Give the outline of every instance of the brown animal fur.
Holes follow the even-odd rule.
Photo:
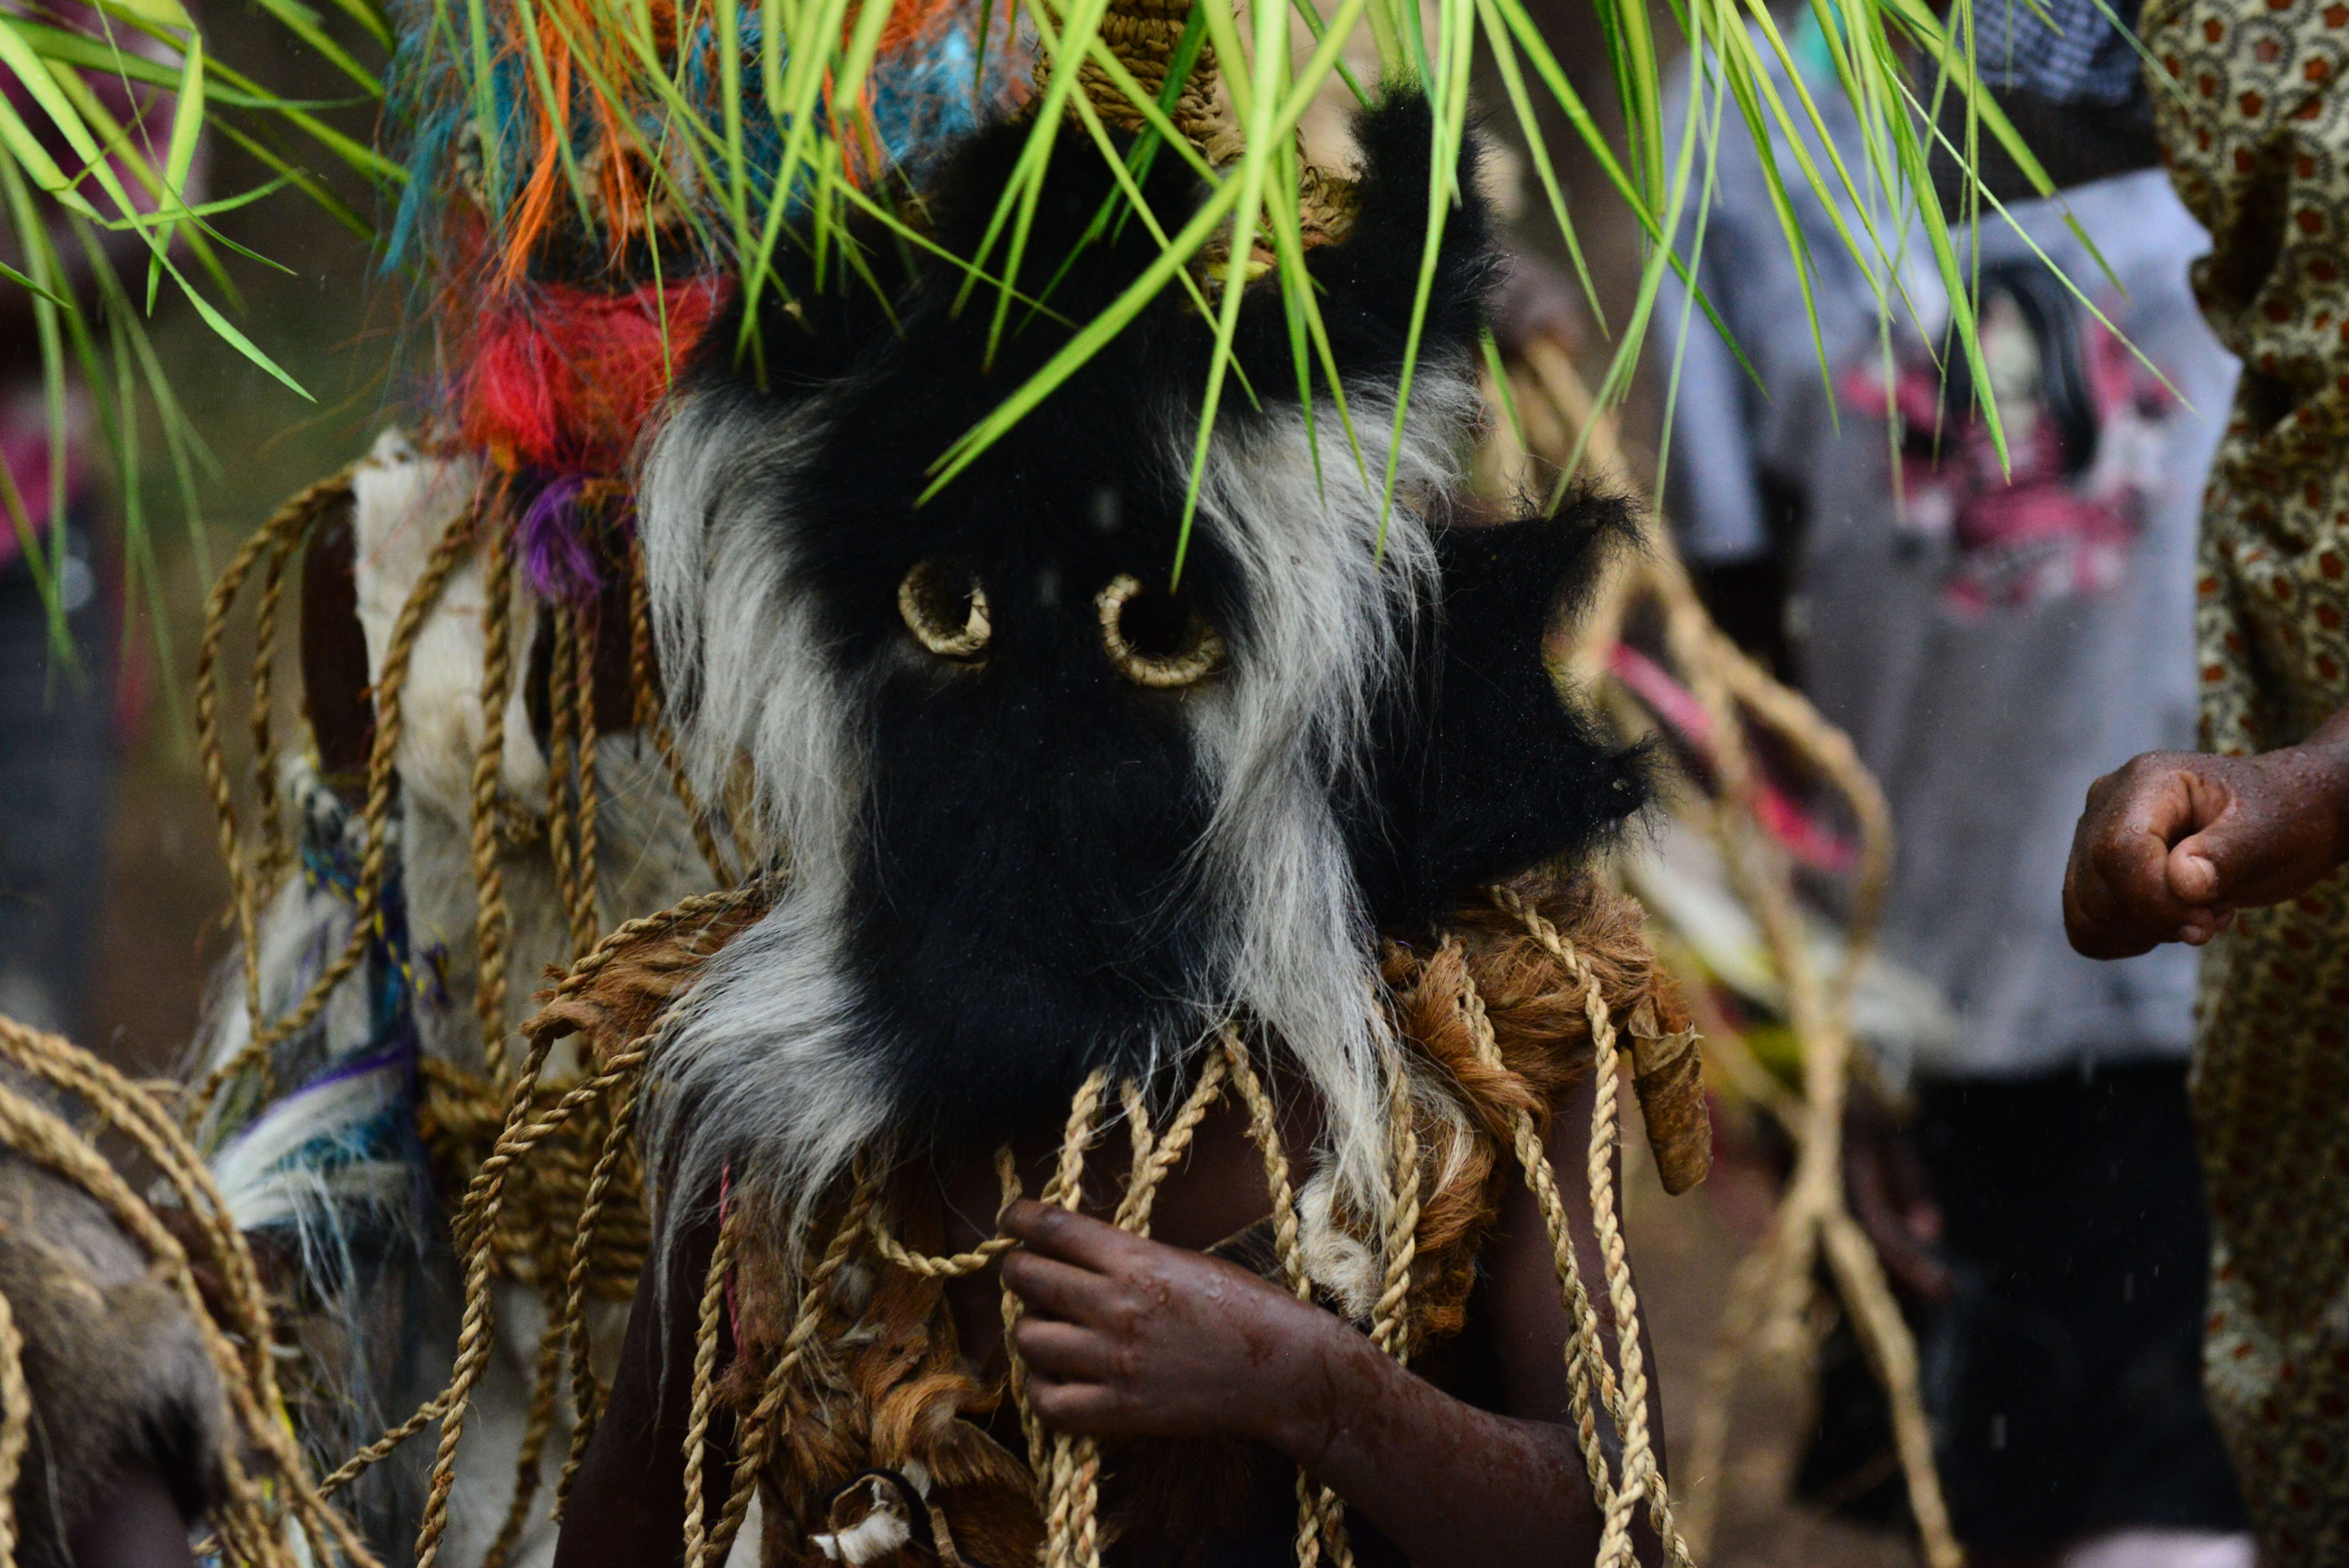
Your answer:
[[[0,1153],[0,1285],[24,1342],[22,1364],[33,1406],[28,1444],[13,1498],[18,1531],[16,1568],[67,1568],[67,1540],[125,1473],[144,1467],[160,1477],[191,1521],[222,1496],[225,1431],[222,1395],[199,1329],[177,1293],[95,1200],[18,1155]]]

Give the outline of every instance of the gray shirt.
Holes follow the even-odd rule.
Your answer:
[[[1692,560],[1727,563],[1767,550],[1757,477],[1769,471],[1806,498],[1790,607],[1801,679],[1811,698],[1850,736],[1890,797],[1899,851],[1883,936],[1887,954],[1938,985],[1961,1023],[1955,1043],[1915,1065],[1947,1073],[2012,1074],[2189,1048],[2196,954],[2174,945],[2125,963],[2094,963],[2071,952],[2061,927],[2060,888],[2073,826],[2090,782],[2141,750],[2194,747],[2193,573],[2200,490],[2230,398],[2235,366],[2207,330],[2188,289],[2187,263],[2209,245],[2158,170],[2122,176],[1986,219],[1977,242],[1985,276],[2031,261],[2018,227],[2110,318],[2117,336],[2076,313],[2095,424],[2093,464],[2069,477],[2048,465],[2039,426],[2060,427],[2030,396],[2001,397],[2015,465],[2012,482],[1998,474],[1980,435],[1967,454],[1943,425],[1940,460],[1915,439],[1932,426],[1909,405],[1910,453],[1897,472],[1884,412],[1887,379],[1930,407],[1939,391],[1925,345],[1940,341],[1946,298],[1927,269],[1910,264],[1890,338],[1897,373],[1888,379],[1875,299],[1815,201],[1795,195],[1818,268],[1814,287],[1834,386],[1823,375],[1793,270],[1755,168],[1754,150],[1733,113],[1724,118],[1717,201],[1708,224],[1700,276],[1763,382],[1757,388],[1699,314],[1690,325],[1681,365],[1665,506]],[[2017,306],[1985,295],[1992,382],[2028,385],[2034,349]],[[2111,267],[2118,290],[2064,225],[2066,207]],[[2121,340],[2138,348],[2161,376],[2137,365]],[[1654,352],[1674,351],[1669,319]]]

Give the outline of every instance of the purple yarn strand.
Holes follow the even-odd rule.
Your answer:
[[[533,592],[548,601],[585,602],[595,596],[601,585],[595,556],[585,533],[587,521],[576,504],[586,484],[579,475],[560,475],[542,488],[523,514],[516,530],[520,562]]]

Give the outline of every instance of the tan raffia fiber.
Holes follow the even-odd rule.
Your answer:
[[[1891,858],[1890,819],[1881,793],[1844,736],[1797,694],[1770,678],[1711,624],[1667,538],[1655,538],[1628,564],[1583,624],[1578,673],[1595,680],[1632,603],[1651,601],[1661,610],[1668,654],[1709,718],[1721,798],[1703,816],[1741,901],[1755,918],[1787,995],[1787,1016],[1803,1052],[1800,1099],[1773,1093],[1758,1100],[1778,1119],[1797,1149],[1796,1166],[1762,1245],[1737,1271],[1699,1398],[1686,1473],[1695,1478],[1688,1508],[1687,1536],[1701,1553],[1718,1514],[1730,1398],[1742,1370],[1762,1346],[1806,1346],[1814,1264],[1826,1263],[1891,1408],[1895,1441],[1914,1515],[1931,1568],[1958,1568],[1964,1557],[1950,1525],[1918,1385],[1917,1349],[1874,1252],[1849,1212],[1842,1180],[1842,1115],[1854,1057],[1849,1026],[1850,994],[1882,905]],[[1861,851],[1844,965],[1834,975],[1821,975],[1800,925],[1788,865],[1757,826],[1754,765],[1744,738],[1748,717],[1765,725],[1837,790],[1861,827]],[[1612,416],[1599,407],[1562,348],[1538,342],[1525,352],[1532,375],[1516,392],[1561,428],[1563,447],[1539,454],[1562,466],[1580,456],[1613,483],[1631,482]]]
[[[1098,38],[1147,97],[1158,99],[1190,10],[1192,0],[1111,0],[1098,25]],[[1241,146],[1238,127],[1217,92],[1217,61],[1212,46],[1202,42],[1169,118],[1178,132],[1218,167],[1236,159]],[[1124,130],[1140,130],[1147,120],[1098,57],[1089,54],[1078,68],[1081,96],[1104,125]],[[1040,86],[1052,68],[1049,57],[1040,54],[1036,70]]]
[[[173,1119],[150,1095],[67,1040],[0,1017],[0,1057],[8,1066],[80,1099],[100,1125],[125,1137],[154,1165],[165,1188],[192,1221],[211,1271],[222,1282],[230,1324],[220,1324],[205,1301],[185,1245],[93,1146],[55,1112],[0,1081],[0,1144],[47,1170],[95,1199],[154,1262],[194,1321],[220,1382],[235,1440],[224,1449],[225,1495],[212,1522],[225,1561],[267,1568],[295,1568],[289,1522],[305,1537],[309,1558],[374,1568],[375,1561],[347,1520],[325,1503],[290,1433],[270,1354],[270,1326],[253,1261],[197,1154]],[[5,1499],[24,1447],[17,1422],[31,1418],[16,1343],[0,1352],[0,1497]]]

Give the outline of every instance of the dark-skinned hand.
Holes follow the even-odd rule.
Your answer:
[[[1222,1259],[1132,1235],[1099,1220],[1023,1200],[1002,1212],[1002,1230],[1023,1244],[1003,1260],[1002,1279],[1026,1308],[1015,1339],[1030,1372],[1030,1398],[1040,1419],[1056,1430],[1092,1436],[1249,1437],[1310,1462],[1328,1372],[1337,1333],[1360,1340],[1330,1315]]]
[[[2108,959],[2134,956],[2171,940],[2199,946],[2230,923],[2236,911],[2295,898],[2349,857],[2349,725],[2338,715],[2306,743],[2245,758],[2165,751],[2142,755],[2092,785],[2075,838],[2064,889],[2064,924],[2073,947],[2088,957]]]

